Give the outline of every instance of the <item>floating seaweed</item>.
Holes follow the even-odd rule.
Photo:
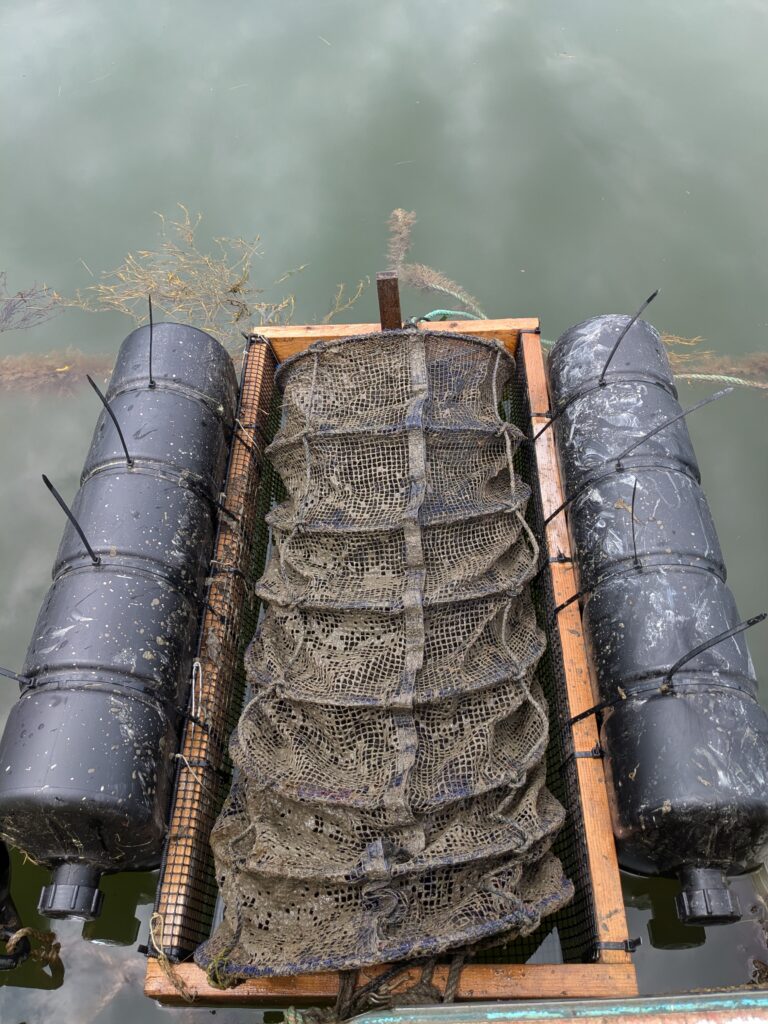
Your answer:
[[[254,260],[262,255],[259,238],[249,241],[243,238],[218,237],[213,240],[214,252],[203,252],[196,236],[203,215],[192,216],[184,205],[178,204],[182,214],[175,221],[158,214],[161,224],[160,241],[157,248],[128,253],[120,266],[102,274],[95,283],[77,291],[72,298],[55,296],[62,305],[89,311],[114,311],[124,314],[138,324],[146,320],[147,296],[151,294],[156,307],[169,318],[194,326],[233,344],[242,329],[262,324],[288,323],[294,307],[294,297],[290,294],[267,300],[264,290],[256,286],[251,277]],[[279,286],[303,266],[285,274],[274,284]]]
[[[270,297],[250,279],[254,260],[261,255],[259,239],[216,237],[212,254],[201,250],[195,235],[202,219],[180,204],[181,215],[175,220],[161,216],[161,241],[156,248],[129,253],[118,268],[100,275],[100,279],[68,298],[37,284],[9,296],[4,272],[0,272],[0,332],[34,327],[52,318],[62,306],[89,311],[118,311],[139,324],[146,319],[147,295],[151,293],[156,306],[167,316],[216,334],[233,350],[240,346],[240,331],[266,324],[290,323],[295,305],[292,293]],[[72,348],[40,355],[29,353],[0,357],[0,392],[46,390],[62,394],[72,393],[87,375],[108,376],[113,358],[105,354],[87,354]],[[691,381],[716,381],[768,391],[768,353],[761,351],[734,358],[702,347],[703,338],[662,334],[676,378]],[[416,213],[400,208],[393,210],[388,221],[387,266],[398,273],[402,284],[449,299],[474,317],[487,317],[476,298],[442,272],[425,264],[408,262]],[[366,276],[353,288],[338,284],[322,323],[328,323],[352,309],[370,283]],[[275,289],[306,268],[303,264],[284,273],[272,284]]]
[[[700,337],[686,338],[671,334],[663,334],[662,339],[666,346],[671,366],[676,378],[692,381],[719,381],[752,388],[768,390],[768,352],[757,352],[737,357],[732,357],[709,350],[699,348],[704,339]]]

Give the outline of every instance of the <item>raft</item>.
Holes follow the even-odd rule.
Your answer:
[[[304,351],[315,341],[333,341],[386,329],[387,310],[382,306],[382,324],[321,325],[266,327],[248,336],[241,377],[238,412],[198,648],[159,883],[145,986],[146,995],[166,1005],[180,1005],[193,996],[195,1006],[327,1005],[338,997],[339,972],[253,978],[229,988],[215,986],[216,978],[190,961],[194,952],[210,935],[216,918],[217,886],[208,837],[231,784],[226,743],[243,705],[245,685],[242,656],[259,618],[259,605],[251,586],[263,571],[269,540],[264,515],[279,498],[279,482],[263,456],[278,426],[280,401],[274,375],[279,363]],[[633,997],[638,991],[632,956],[636,943],[628,932],[612,830],[606,782],[594,716],[572,721],[595,705],[578,603],[569,600],[579,590],[564,515],[551,516],[564,502],[553,431],[544,431],[535,443],[521,446],[516,470],[532,490],[527,519],[545,554],[532,591],[539,625],[549,640],[538,674],[550,708],[550,740],[547,758],[547,784],[566,810],[566,824],[553,847],[576,891],[573,900],[525,938],[479,951],[451,982],[448,959],[436,969],[431,983],[460,1001]],[[546,424],[549,398],[537,318],[441,322],[441,331],[501,342],[517,362],[515,381],[504,406],[505,416],[530,438]],[[421,972],[415,968],[397,978],[400,991],[419,981]],[[376,977],[384,967],[362,969],[358,985]]]

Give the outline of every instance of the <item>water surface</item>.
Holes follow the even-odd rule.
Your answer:
[[[651,0],[643,4],[441,0],[201,2],[137,1],[131,4],[5,0],[0,9],[3,201],[0,205],[0,269],[7,269],[12,291],[38,279],[68,294],[132,250],[157,244],[157,211],[171,217],[178,202],[204,214],[201,241],[220,235],[261,235],[265,254],[255,269],[265,287],[290,266],[309,265],[293,282],[299,322],[323,317],[335,285],[383,268],[387,217],[395,206],[418,211],[412,258],[436,265],[476,294],[490,316],[540,315],[546,337],[598,311],[631,311],[657,285],[663,290],[652,312],[658,327],[682,335],[705,335],[710,346],[728,354],[766,349],[768,220],[765,201],[768,5],[760,0]],[[14,395],[0,398],[0,663],[19,669],[63,528],[60,513],[39,482],[46,471],[67,497],[73,496],[98,409],[91,393],[69,397]],[[163,1011],[142,997],[136,941],[145,941],[153,878],[139,875],[109,880],[108,911],[83,944],[78,924],[60,926],[66,974],[62,988],[43,991],[40,968],[25,966],[0,993],[2,1022],[204,1020],[208,1011]],[[690,425],[740,610],[747,616],[767,606],[765,397],[740,393],[697,414]],[[681,932],[669,916],[671,885],[632,879],[626,885],[631,931],[645,940],[636,958],[645,992],[746,982],[750,956],[766,957],[754,920],[706,934]],[[69,312],[32,332],[2,335],[2,354],[67,347],[114,353],[131,324],[117,315]],[[30,924],[42,873],[26,865],[16,871],[14,892]],[[768,628],[750,637],[758,673],[768,671]],[[443,303],[406,291],[408,316]],[[370,292],[348,319],[373,320],[375,305]],[[3,718],[16,695],[7,683],[0,691]],[[683,402],[703,396],[707,389],[682,388]],[[218,1011],[223,1023],[251,1015]],[[739,885],[745,907],[752,904],[749,888]]]

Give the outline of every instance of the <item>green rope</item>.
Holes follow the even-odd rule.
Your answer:
[[[768,383],[738,377],[724,374],[710,373],[676,373],[675,377],[681,380],[723,383],[741,387],[762,390],[768,390]],[[478,316],[472,313],[441,309],[437,309],[419,318],[414,318],[413,323],[424,321],[431,322],[454,319],[469,319],[480,320],[488,318]],[[556,344],[553,340],[541,338],[540,342],[545,351],[550,349]]]
[[[768,390],[768,383],[751,380],[723,374],[707,373],[678,373],[674,375],[678,379],[693,381],[706,381],[721,382],[737,386],[764,390]]]
[[[488,318],[466,311],[459,311],[444,309],[436,309],[420,317],[416,318],[414,322],[426,321],[430,322],[450,320],[482,320]]]
[[[726,374],[689,372],[674,373],[675,379],[691,381],[702,381],[728,384],[741,387],[763,390],[768,390],[768,383],[743,378]],[[555,341],[542,338],[541,345],[546,351],[554,347]]]

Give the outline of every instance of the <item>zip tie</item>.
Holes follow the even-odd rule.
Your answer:
[[[642,945],[642,939],[638,936],[637,938],[618,941],[599,941],[595,943],[596,951],[601,950],[613,950],[626,952],[632,954]]]

